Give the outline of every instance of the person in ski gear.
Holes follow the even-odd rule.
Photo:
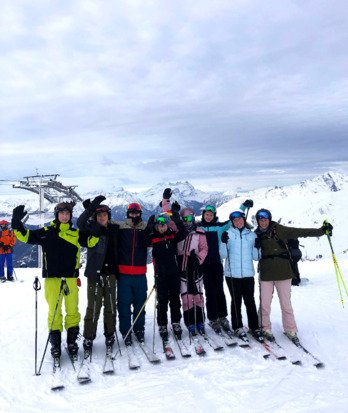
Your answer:
[[[42,275],[45,280],[45,297],[48,304],[48,320],[49,338],[51,345],[51,353],[54,358],[61,356],[61,334],[63,330],[62,302],[64,298],[66,316],[64,320],[64,326],[67,331],[67,344],[69,353],[73,357],[77,357],[78,347],[76,342],[79,332],[80,313],[78,307],[78,281],[80,262],[80,244],[79,231],[73,227],[71,221],[73,210],[74,202],[60,202],[54,208],[54,219],[50,224],[39,229],[33,230],[26,229],[22,222],[27,213],[23,204],[14,208],[11,223],[18,240],[25,243],[42,246],[43,262]]]
[[[255,242],[255,246],[259,249],[260,299],[260,319],[264,335],[267,339],[274,340],[272,332],[270,316],[274,289],[276,288],[281,308],[282,316],[282,322],[285,334],[291,339],[296,338],[298,331],[291,302],[291,281],[293,277],[293,271],[291,266],[289,252],[286,243],[288,239],[303,237],[319,237],[327,234],[332,235],[332,224],[324,222],[322,227],[317,229],[311,228],[293,228],[281,225],[272,220],[272,215],[269,210],[262,208],[257,211],[256,215],[256,219],[258,226],[255,232],[257,236]]]
[[[224,269],[224,273],[226,281],[231,297],[231,309],[232,327],[236,335],[243,339],[247,338],[246,334],[243,328],[242,311],[242,300],[246,308],[248,322],[248,326],[252,335],[259,340],[262,340],[262,333],[259,324],[258,316],[254,297],[255,287],[255,282],[254,277],[255,273],[253,260],[258,261],[258,252],[254,245],[256,237],[255,233],[246,227],[246,218],[244,212],[237,210],[231,213],[229,217],[232,226],[228,231],[223,233],[221,238],[226,247],[226,257]]]
[[[178,243],[178,262],[181,273],[181,296],[183,308],[184,321],[191,335],[196,335],[197,331],[202,334],[206,333],[204,323],[205,317],[204,310],[203,277],[201,267],[208,253],[208,245],[204,229],[196,226],[195,219],[195,214],[192,209],[187,207],[182,209],[180,214],[184,224],[188,232],[186,238]]]
[[[226,330],[230,330],[230,325],[227,316],[227,308],[226,299],[223,286],[224,279],[222,259],[220,255],[221,235],[230,228],[231,224],[230,220],[220,223],[216,213],[216,207],[211,205],[206,205],[202,213],[202,221],[196,225],[204,229],[208,246],[208,253],[201,267],[205,292],[207,316],[210,321],[210,325],[217,333],[221,332],[221,327]]]
[[[157,299],[157,323],[159,327],[159,332],[161,337],[164,342],[168,341],[168,328],[167,330],[168,318],[167,313],[169,304],[170,310],[172,329],[177,338],[181,340],[182,330],[180,324],[182,316],[181,312],[180,291],[180,272],[178,267],[177,254],[177,244],[186,237],[187,231],[179,215],[180,206],[176,203],[171,210],[158,215],[152,215],[147,223],[153,228],[150,234],[150,244],[152,251]],[[165,188],[163,195],[162,207],[170,198],[172,192],[170,188]],[[175,223],[175,231],[171,226],[171,221]]]
[[[85,211],[80,216],[77,221],[77,225],[80,230],[81,238],[81,246],[87,247],[87,261],[84,275],[87,277],[87,304],[86,313],[84,319],[83,345],[85,352],[85,358],[88,358],[92,352],[93,341],[96,337],[98,321],[102,305],[104,309],[103,315],[104,319],[104,332],[106,347],[111,351],[115,341],[116,321],[116,278],[118,271],[117,267],[118,253],[118,245],[119,225],[111,222],[111,211],[108,205],[101,204],[105,199],[104,195],[100,195],[91,200],[84,200]]]
[[[13,231],[9,230],[9,222],[5,220],[1,220],[0,223],[0,281],[5,282],[6,280],[4,267],[6,262],[7,272],[7,281],[14,281],[13,274],[13,247],[16,242],[16,237]]]
[[[147,268],[147,256],[148,238],[149,230],[146,222],[142,220],[142,209],[140,204],[133,202],[128,205],[126,213],[127,217],[125,221],[115,221],[119,226],[118,255],[117,303],[119,318],[119,329],[124,339],[126,345],[132,345],[132,337],[131,333],[126,336],[132,324],[132,313],[131,308],[133,305],[133,323],[138,315],[139,315],[133,327],[133,331],[139,342],[144,342],[145,324],[145,308],[140,312],[147,297],[147,280],[146,276]]]

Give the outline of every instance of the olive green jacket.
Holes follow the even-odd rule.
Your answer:
[[[286,244],[288,239],[304,237],[319,237],[325,234],[324,229],[304,228],[294,228],[281,225],[273,221],[272,220],[266,232],[261,232],[259,226],[255,231],[260,241],[261,246],[259,250],[260,261],[259,262],[259,271],[261,281],[277,281],[289,279],[293,278],[293,273]]]

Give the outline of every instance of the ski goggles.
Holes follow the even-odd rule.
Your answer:
[[[108,206],[104,205],[100,206],[95,210],[96,214],[104,212],[108,213],[110,212],[110,208]]]
[[[56,209],[55,207],[56,212],[68,212],[72,213],[72,206],[70,204],[66,203],[67,204],[61,204],[57,205]]]
[[[207,205],[204,209],[205,212],[209,211],[213,213],[216,213],[216,207],[211,205]]]
[[[231,221],[235,220],[233,219],[245,218],[245,216],[243,212],[239,211],[235,211],[231,213],[229,218],[230,218]]]
[[[270,220],[270,214],[266,211],[261,211],[257,214],[256,218],[259,219],[266,219]]]
[[[182,217],[182,220],[185,222],[192,222],[194,220],[194,216],[192,215],[189,215]]]
[[[168,223],[168,219],[166,217],[160,216],[161,217],[157,217],[155,221],[157,223],[155,224],[162,225],[167,225]]]
[[[130,211],[134,211],[141,212],[141,205],[138,203],[132,203],[128,205],[127,210]]]

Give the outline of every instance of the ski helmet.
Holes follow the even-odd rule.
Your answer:
[[[271,221],[272,220],[272,216],[271,212],[267,209],[261,208],[263,209],[259,209],[256,213],[256,219],[257,221],[263,218]]]
[[[239,218],[243,218],[245,222],[245,213],[241,211],[237,210],[235,211],[233,211],[229,216],[230,221],[233,222],[234,219]]]
[[[127,218],[129,218],[129,214],[133,212],[137,212],[140,213],[140,217],[142,213],[142,209],[140,204],[138,203],[130,203],[127,207]]]
[[[111,210],[108,206],[104,204],[100,204],[96,209],[93,217],[94,217],[95,221],[96,220],[98,213],[105,212],[108,214],[108,220],[112,219],[111,218]]]
[[[66,211],[70,213],[70,218],[69,222],[70,222],[72,217],[73,207],[75,206],[75,202],[71,201],[73,202],[61,202],[56,205],[54,209],[55,220],[58,220],[58,213],[61,212]]]
[[[161,214],[155,217],[155,225],[169,225],[169,216],[166,214]]]

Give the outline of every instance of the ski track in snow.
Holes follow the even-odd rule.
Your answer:
[[[1,335],[0,340],[1,351],[0,412],[94,412],[98,409],[103,412],[131,411],[136,412],[233,412],[346,412],[348,404],[348,362],[345,354],[348,340],[347,323],[347,309],[341,306],[333,265],[330,259],[315,262],[300,262],[301,275],[309,278],[310,282],[305,286],[294,287],[292,292],[293,302],[301,343],[325,363],[325,369],[318,370],[309,363],[309,358],[302,357],[304,367],[294,366],[288,361],[263,360],[263,349],[255,343],[252,350],[224,346],[224,351],[215,352],[205,343],[206,357],[197,357],[192,348],[192,358],[182,359],[174,340],[172,344],[176,356],[176,360],[166,361],[157,330],[155,348],[162,361],[159,365],[151,365],[137,346],[136,352],[142,367],[136,371],[129,371],[125,349],[121,343],[122,356],[117,355],[115,362],[115,376],[101,374],[105,352],[102,319],[102,315],[99,321],[91,368],[91,383],[84,385],[79,384],[63,346],[66,335],[64,331],[62,347],[62,365],[65,389],[56,393],[50,390],[52,365],[49,347],[39,377],[34,376],[35,293],[32,286],[37,269],[16,269],[17,276],[25,282],[0,284]],[[38,294],[38,369],[47,339],[47,307],[42,289]],[[282,334],[281,317],[277,296],[272,307],[273,330],[279,342],[286,350],[287,355],[303,354]],[[146,339],[148,346],[152,348],[153,330],[153,302],[151,298],[147,308],[146,323]],[[86,306],[86,279],[82,277],[83,284],[80,291],[81,330]],[[348,283],[348,260],[339,255],[338,262]],[[149,265],[148,285],[150,291],[153,273]],[[79,341],[80,353],[82,357],[82,341]],[[348,308],[348,297],[344,298]],[[188,341],[187,333],[183,338]]]

